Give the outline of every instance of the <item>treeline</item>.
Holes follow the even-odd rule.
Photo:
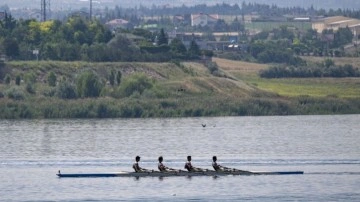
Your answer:
[[[188,50],[180,40],[176,39],[169,44],[167,35],[163,29],[158,32],[152,32],[141,29],[124,30],[121,32],[114,34],[97,20],[87,20],[81,17],[72,17],[64,22],[56,20],[54,21],[38,22],[34,20],[16,20],[10,15],[6,14],[4,20],[0,21],[0,52],[4,53],[9,59],[18,60],[33,60],[37,58],[43,60],[78,61],[147,61],[165,62],[175,59],[198,59],[202,53],[194,40]]]
[[[57,20],[53,21],[39,22],[35,20],[17,20],[5,12],[5,18],[0,23],[0,51],[6,55],[9,59],[22,60],[30,60],[38,58],[45,60],[63,60],[70,61],[83,59],[85,57],[91,58],[91,54],[94,52],[98,52],[102,47],[112,39],[112,35],[110,31],[103,26],[99,21],[87,21],[79,17],[69,18],[67,21],[63,22]]]
[[[190,14],[197,13],[219,14],[222,15],[245,15],[253,13],[256,13],[261,16],[269,16],[278,17],[286,15],[311,16],[332,16],[339,15],[351,17],[356,18],[360,18],[360,11],[352,9],[342,9],[340,8],[336,10],[332,9],[327,10],[323,9],[317,9],[312,6],[305,8],[297,6],[293,7],[280,7],[274,4],[270,5],[258,3],[253,3],[244,1],[240,4],[235,4],[221,3],[213,5],[200,4],[192,6],[188,6],[184,5],[177,7],[170,7],[158,6],[154,5],[151,7],[141,6],[134,8],[124,8],[117,6],[113,9],[108,9],[104,16],[104,20],[108,20],[116,18],[123,18],[135,20],[133,13],[141,13],[147,16],[163,16],[184,15],[185,17]]]
[[[341,65],[337,65],[330,59],[326,59],[323,63],[313,64],[314,65],[294,66],[290,66],[282,65],[274,66],[259,72],[260,77],[265,78],[287,78],[291,77],[296,78],[300,78],[323,77],[338,77],[336,78],[345,77],[360,77],[360,69],[349,64]]]
[[[252,37],[250,41],[245,40],[246,46],[235,54],[234,52],[230,52],[217,55],[220,57],[231,59],[253,61],[263,63],[280,63],[297,66],[305,66],[305,61],[298,56],[320,56],[333,57],[354,56],[350,54],[346,54],[343,47],[347,44],[352,43],[353,35],[349,27],[341,28],[335,33],[331,30],[325,30],[319,35],[316,30],[308,29],[305,33],[290,29],[286,26],[281,26],[280,28],[276,28],[270,31],[263,31]],[[333,36],[331,40],[324,40],[329,35]]]

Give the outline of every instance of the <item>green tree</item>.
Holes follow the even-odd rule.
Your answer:
[[[230,28],[232,31],[241,32],[245,31],[245,26],[239,21],[237,17],[236,17],[230,25]]]
[[[180,39],[176,38],[175,38],[171,41],[170,46],[171,52],[176,56],[183,57],[185,56],[187,51],[185,46]]]
[[[352,42],[353,36],[353,34],[351,30],[347,27],[345,28],[339,28],[339,29],[334,35],[334,39],[333,43],[334,47],[339,47],[347,44]]]
[[[103,87],[99,80],[98,76],[94,73],[90,71],[89,71],[80,75],[80,76],[77,81],[77,91],[79,96],[83,98],[86,97],[98,97]]]
[[[141,55],[139,47],[138,47],[128,38],[123,34],[117,34],[108,44],[112,54],[112,61],[135,61],[139,60]]]
[[[214,27],[214,30],[218,32],[224,32],[229,31],[229,27],[223,19],[219,19],[219,21],[218,19]]]
[[[3,22],[3,27],[7,30],[12,31],[16,26],[16,21],[12,16],[11,14],[7,14],[7,12],[5,12],[5,14]]]
[[[3,43],[4,48],[5,52],[6,55],[11,58],[11,57],[15,57],[19,56],[20,52],[19,47],[19,45],[16,39],[12,38],[5,38],[4,42]]]
[[[153,82],[143,73],[136,73],[126,78],[122,84],[119,88],[120,94],[127,97],[132,95],[132,94],[137,92],[137,93],[141,94],[147,89],[148,89],[152,88],[153,84]]]
[[[196,40],[192,40],[190,44],[190,45],[188,52],[189,56],[190,54],[190,58],[196,58],[200,56],[201,54],[201,53],[200,49],[198,45],[195,41]]]
[[[165,33],[164,29],[162,28],[160,31],[160,33],[158,37],[158,42],[156,43],[160,46],[161,45],[168,45],[168,38]]]

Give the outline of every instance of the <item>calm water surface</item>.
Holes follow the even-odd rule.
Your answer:
[[[360,115],[344,115],[342,116],[294,116],[272,117],[228,117],[206,118],[152,119],[53,120],[0,120],[0,201],[170,201],[185,201],[189,200],[206,201],[235,201],[244,200],[267,201],[360,201]],[[130,171],[135,155],[141,155],[141,166],[151,169],[156,169],[158,156],[163,155],[167,166],[182,169],[187,155],[192,155],[195,166],[211,169],[211,157],[216,154],[220,163],[226,166],[255,171],[278,171],[303,170],[305,175],[263,176],[228,176],[215,178],[211,177],[180,177],[158,178],[154,177],[138,178],[80,178],[58,179],[55,174],[60,169],[63,173],[78,172],[107,172]]]

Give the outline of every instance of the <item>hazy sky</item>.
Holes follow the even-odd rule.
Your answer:
[[[243,1],[248,2],[256,2],[266,4],[275,4],[282,7],[294,6],[309,7],[312,5],[318,9],[323,8],[327,9],[331,8],[335,9],[340,8],[360,9],[360,0],[93,0],[94,7],[102,7],[106,6],[111,7],[117,5],[124,7],[132,7],[141,5],[150,6],[153,4],[160,5],[165,5],[167,4],[177,6],[184,4],[188,6],[198,4],[209,4],[224,3],[234,4],[236,3],[241,4]],[[51,6],[54,9],[70,9],[78,7],[87,7],[89,4],[89,0],[50,0]],[[6,4],[12,8],[20,8],[29,7],[33,8],[38,7],[40,8],[40,0],[0,0],[0,6]]]

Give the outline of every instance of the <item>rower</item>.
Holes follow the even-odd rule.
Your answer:
[[[187,161],[184,167],[186,169],[190,172],[200,172],[204,171],[203,169],[194,167],[193,165],[192,167],[191,160],[191,156],[187,156]]]
[[[215,161],[217,161],[217,157],[215,156],[213,156],[213,161],[212,165],[215,170],[215,171],[232,172],[240,173],[246,175],[250,175],[255,174],[255,173],[248,171],[232,168],[227,167],[223,166],[222,166]]]
[[[132,165],[134,166],[132,166],[136,173],[137,172],[141,172],[148,171],[146,169],[142,168],[139,166],[140,156],[136,156],[135,160],[137,161]]]
[[[158,167],[159,171],[163,172],[176,171],[176,170],[165,166],[162,162],[163,162],[163,158],[161,155],[158,159],[159,163],[158,162]]]
[[[223,166],[222,166],[215,161],[217,161],[217,157],[215,156],[214,155],[212,159],[213,159],[212,165],[215,171],[228,171],[231,169]]]

